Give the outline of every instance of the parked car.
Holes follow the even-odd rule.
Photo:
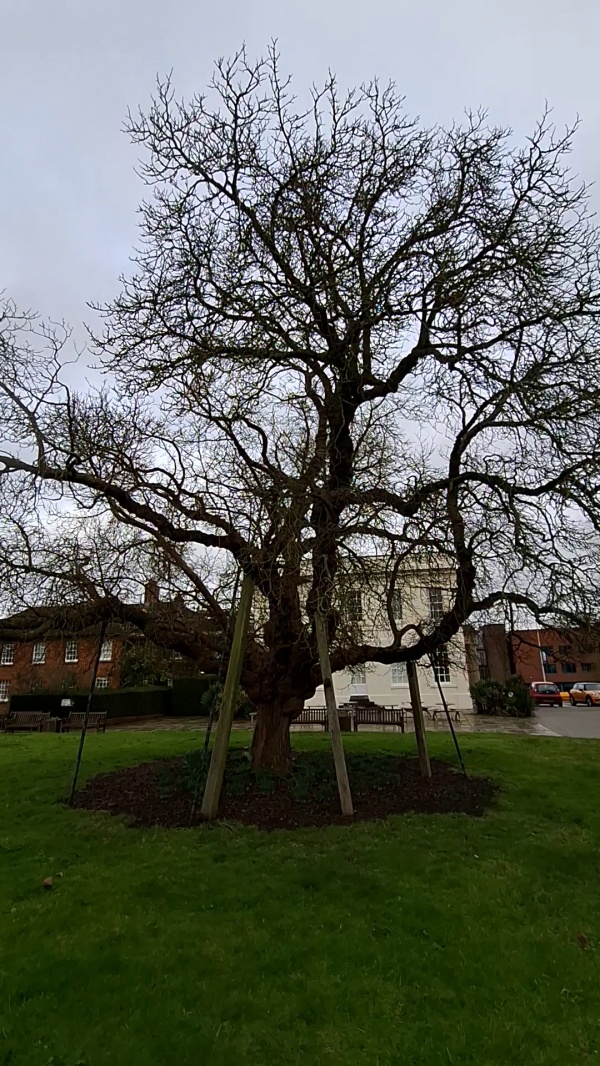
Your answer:
[[[584,704],[591,706],[596,706],[600,705],[600,683],[596,682],[578,682],[572,686],[569,696],[571,705]]]
[[[562,696],[557,684],[546,682],[533,682],[530,687],[532,697],[536,705],[546,705],[562,707]]]

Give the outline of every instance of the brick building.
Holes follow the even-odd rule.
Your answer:
[[[508,634],[502,624],[482,626],[478,631],[470,630],[469,637],[471,679],[488,678],[503,681],[512,674],[520,674],[528,682],[547,680],[555,682],[563,691],[568,690],[577,681],[600,681],[600,640],[597,633],[574,630],[542,629],[516,630]]]
[[[100,634],[100,625],[74,634],[50,633],[37,641],[7,642],[0,643],[0,713],[5,709],[12,695],[40,692],[53,693],[83,691],[90,689]],[[120,688],[126,652],[134,645],[149,645],[142,636],[115,622],[107,627],[100,652],[96,682],[98,688]],[[41,607],[27,610],[11,617],[8,621],[35,626],[43,617],[45,609]],[[176,676],[189,674],[190,659],[184,665],[182,654],[169,653],[174,666],[168,671]],[[159,592],[157,582],[148,582],[145,589],[144,603],[150,606],[159,602]]]
[[[520,630],[512,634],[510,638],[517,670],[528,682],[546,680],[554,682],[563,690],[568,690],[577,681],[600,681],[600,648],[597,636],[572,630],[542,629],[544,630]]]
[[[0,703],[7,703],[11,695],[34,692],[58,692],[80,691],[89,687],[92,679],[95,660],[98,653],[99,628],[70,636],[49,634],[42,640],[34,642],[5,642],[0,645]],[[124,640],[123,629],[117,626],[107,628],[101,650],[96,684],[98,688],[118,688],[120,683],[120,666]]]

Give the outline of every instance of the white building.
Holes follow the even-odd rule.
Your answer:
[[[412,624],[431,625],[451,603],[453,575],[449,569],[422,567],[403,574],[400,595],[394,596],[394,618],[399,627]],[[461,630],[449,646],[434,657],[434,666],[422,659],[417,668],[423,707],[441,707],[440,686],[448,705],[462,711],[470,711],[472,707],[467,670],[464,635]],[[410,704],[408,682],[405,662],[388,666],[377,663],[368,663],[363,667],[334,674],[335,695],[339,703],[347,702],[350,698],[363,695],[379,705],[400,706]],[[380,598],[374,597],[372,590],[353,589],[346,594],[346,612],[361,639],[366,642],[383,646],[391,642],[392,636],[384,593]],[[324,706],[324,693],[321,685],[305,706]]]

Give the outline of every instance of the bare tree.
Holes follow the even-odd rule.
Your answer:
[[[90,612],[109,611],[144,627],[144,609],[127,606],[125,577],[159,565],[201,611],[181,649],[210,670],[228,627],[221,593],[236,566],[253,578],[262,604],[247,645],[241,683],[259,712],[253,741],[255,765],[281,770],[290,763],[289,724],[320,681],[314,624],[317,609],[328,618],[332,667],[415,661],[448,644],[468,618],[508,602],[541,618],[586,620],[595,615],[599,465],[600,378],[598,234],[589,216],[586,190],[566,169],[573,131],[557,134],[546,115],[523,147],[514,146],[510,132],[488,126],[485,114],[468,115],[462,127],[424,129],[406,114],[393,86],[368,85],[343,96],[333,78],[299,105],[274,53],[254,64],[243,53],[218,65],[208,95],[177,103],[169,83],[161,84],[150,112],[129,117],[129,133],[145,152],[142,173],[153,194],[142,206],[142,239],[134,270],[114,304],[103,309],[105,329],[94,345],[109,376],[103,390],[76,395],[62,384],[59,353],[48,363],[8,330],[1,410],[6,439],[0,464],[7,519],[3,571],[71,577],[72,587],[85,590]],[[409,571],[434,565],[451,574],[451,597],[436,617],[398,624],[392,607]],[[386,640],[343,623],[343,589],[354,582],[371,586],[388,621]],[[99,560],[85,550],[81,519],[98,530],[116,580],[102,580]],[[59,561],[66,545],[79,567]],[[104,528],[120,529],[114,547]]]

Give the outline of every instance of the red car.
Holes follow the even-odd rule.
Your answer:
[[[530,691],[536,705],[546,705],[562,707],[563,703],[561,693],[556,684],[545,682],[536,682],[531,684]]]

